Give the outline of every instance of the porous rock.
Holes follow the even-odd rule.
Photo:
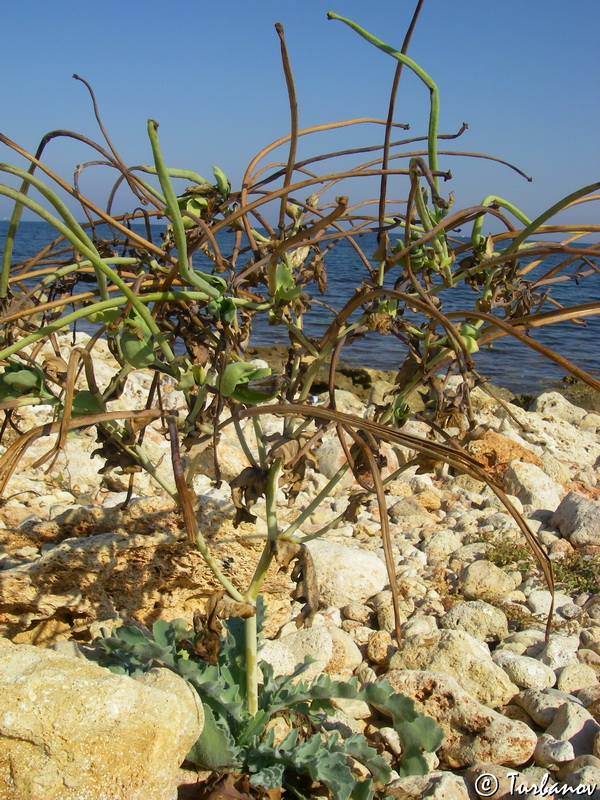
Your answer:
[[[481,600],[492,603],[506,597],[515,587],[515,582],[506,572],[487,560],[481,559],[469,564],[459,574],[462,591],[466,599]]]
[[[460,686],[480,703],[492,707],[502,707],[518,692],[518,687],[512,683],[504,671],[493,662],[488,647],[464,631],[445,630],[431,634],[425,638],[416,636],[404,642],[402,648],[395,653],[390,660],[390,670],[422,670],[442,672],[456,680]]]
[[[535,689],[529,689],[522,691],[514,697],[513,702],[525,710],[537,725],[545,729],[550,725],[560,707],[567,702],[579,702],[575,697],[565,692],[549,688],[543,690]]]
[[[553,420],[558,418],[570,423],[575,424],[582,420],[586,413],[584,409],[574,405],[557,392],[544,392],[534,399],[529,409]]]
[[[548,727],[546,733],[558,740],[568,741],[572,746],[576,756],[584,755],[593,753],[594,742],[595,738],[600,731],[600,726],[586,709],[577,703],[567,702],[558,709],[554,718]]]
[[[507,650],[496,650],[493,655],[493,659],[506,673],[512,682],[521,688],[538,688],[553,687],[556,682],[556,675],[551,668],[535,659],[527,656],[514,654]]]
[[[516,496],[526,505],[532,506],[538,509],[544,509],[554,511],[558,506],[564,493],[562,487],[550,478],[541,468],[534,464],[517,461],[512,461],[507,468],[504,478],[504,487],[506,491]]]
[[[506,616],[501,610],[482,600],[476,600],[456,603],[440,620],[440,628],[462,630],[482,641],[500,641],[508,636],[508,624]]]
[[[306,544],[312,556],[317,584],[320,594],[321,604],[335,606],[340,608],[354,601],[362,603],[367,599],[383,589],[387,581],[387,571],[384,562],[371,552],[322,540],[314,540]]]
[[[562,535],[567,538],[574,547],[579,548],[589,545],[600,546],[600,501],[589,498],[576,491],[572,491],[565,496],[551,518],[550,523],[559,529]]]
[[[473,765],[482,761],[495,764],[518,765],[527,761],[535,749],[537,737],[525,723],[508,719],[480,703],[460,686],[454,678],[440,672],[412,670],[398,670],[389,672],[386,676],[395,690],[414,699],[417,710],[433,718],[444,731],[444,740],[437,754],[443,763],[452,768],[459,768]]]
[[[448,800],[469,800],[469,794],[464,779],[450,772],[436,771],[424,776],[411,776],[400,778],[389,785],[389,797],[403,798],[402,800]]]
[[[46,550],[36,559],[10,569],[0,570],[0,633],[10,638],[23,631],[31,631],[31,641],[37,641],[38,627],[53,619],[69,621],[74,631],[87,631],[96,620],[110,619],[117,616],[151,625],[159,615],[167,619],[182,617],[191,620],[194,611],[220,586],[198,550],[187,543],[180,530],[180,517],[171,502],[155,496],[132,504],[126,512],[96,508],[85,509],[67,524],[46,523],[31,534],[56,542],[56,546]],[[254,534],[255,530],[245,523],[235,530],[230,520],[201,520],[203,533],[210,541],[211,550],[217,561],[227,559],[234,581],[242,586],[249,584],[259,558],[263,543]],[[289,579],[273,565],[268,574],[265,589],[274,594],[289,596]]]
[[[334,646],[332,637],[327,628],[320,626],[311,628],[302,628],[279,639],[268,640],[260,651],[260,659],[271,664],[275,675],[291,674],[298,665],[303,663],[307,656],[314,660],[302,675],[302,680],[311,680],[324,672],[334,653]]]
[[[192,688],[173,673],[158,669],[140,681],[114,674],[94,663],[27,645],[15,645],[5,639],[0,639],[0,797],[4,800],[94,800],[166,800],[174,795],[178,768],[202,731],[204,716],[198,697]]]

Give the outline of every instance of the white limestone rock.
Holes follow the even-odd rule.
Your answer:
[[[455,679],[438,671],[398,670],[389,672],[386,676],[396,691],[403,693],[414,700],[417,710],[433,718],[444,731],[444,740],[438,752],[440,759],[454,769],[471,766],[479,762],[487,762],[495,764],[516,765],[524,763],[531,757],[537,742],[536,734],[524,723],[509,719],[484,706],[460,686]]]
[[[372,552],[361,549],[345,546],[322,540],[314,540],[307,543],[313,559],[316,578],[322,604],[343,607],[354,601],[361,603],[382,590],[386,584],[388,579],[384,562]]]
[[[550,725],[560,707],[568,702],[581,703],[578,699],[571,695],[565,692],[549,688],[543,690],[533,689],[524,690],[514,697],[513,703],[521,707],[526,711],[536,724],[545,729]]]
[[[476,600],[456,603],[440,620],[440,627],[446,629],[463,630],[479,640],[484,641],[500,641],[508,636],[508,622],[504,612],[481,600]]]
[[[518,691],[518,687],[512,683],[504,671],[494,663],[487,646],[465,632],[456,630],[444,630],[430,635],[425,638],[416,636],[404,642],[402,648],[395,653],[390,660],[389,670],[422,670],[442,672],[456,680],[462,688],[480,703],[493,708],[505,706]]]
[[[410,776],[401,778],[389,784],[390,797],[400,797],[404,800],[450,800],[469,800],[469,793],[465,782],[463,778],[450,772],[435,771],[425,776]]]
[[[538,509],[544,509],[553,511],[558,507],[565,490],[551,478],[539,467],[534,464],[518,461],[511,461],[504,475],[504,487],[506,491],[517,496],[523,504]]]
[[[115,674],[91,662],[28,645],[15,645],[5,639],[0,639],[0,781],[2,800],[141,800],[172,797],[176,787],[177,770],[202,730],[204,719],[202,707],[196,692],[171,671],[158,670],[146,675],[142,681]]]
[[[467,600],[482,600],[486,602],[493,603],[503,599],[516,588],[515,582],[506,572],[487,560],[482,559],[473,562],[460,571],[459,578],[463,594]]]
[[[507,650],[496,650],[492,656],[495,663],[504,670],[512,682],[523,689],[553,687],[556,682],[556,675],[552,669],[539,661],[527,656],[514,654]]]
[[[545,392],[540,395],[534,400],[529,409],[530,412],[536,412],[552,421],[560,419],[572,424],[576,424],[583,419],[586,414],[585,410],[572,404],[560,394],[557,392]]]
[[[589,498],[573,490],[565,496],[551,518],[550,523],[560,530],[561,534],[577,549],[588,545],[600,546],[600,502]]]
[[[546,733],[558,740],[568,741],[572,745],[575,757],[593,753],[595,738],[600,731],[600,725],[588,711],[577,703],[567,702],[558,709],[554,718],[548,727]]]
[[[303,663],[308,655],[313,661],[306,671],[302,673],[301,680],[311,680],[324,672],[334,653],[333,640],[328,628],[321,626],[310,628],[302,628],[279,639],[268,640],[261,649],[259,653],[260,660],[270,663],[273,667],[275,675],[291,674],[298,665]]]

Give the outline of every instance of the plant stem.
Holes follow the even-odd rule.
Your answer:
[[[256,614],[244,619],[245,652],[246,674],[246,701],[248,713],[253,716],[258,712],[258,657],[257,653],[258,643],[258,638],[257,619]]]

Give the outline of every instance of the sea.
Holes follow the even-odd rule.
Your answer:
[[[565,370],[512,337],[507,336],[495,341],[491,347],[483,347],[473,356],[477,371],[493,383],[517,393],[538,394],[558,385],[565,376]],[[531,337],[565,357],[594,376],[600,379],[600,314],[585,318],[584,323],[564,322],[531,331]],[[341,242],[326,256],[327,290],[323,298],[309,287],[309,292],[333,309],[340,309],[353,295],[365,275],[365,268],[348,242]],[[375,332],[369,332],[342,350],[341,360],[344,364],[396,371],[404,361],[406,349],[402,342],[390,335],[384,336]],[[54,229],[43,221],[21,221],[15,242],[13,260],[18,261],[31,257],[56,237]],[[550,295],[563,306],[594,301],[600,303],[600,275],[596,273],[587,277],[554,284]],[[251,344],[258,346],[288,345],[290,341],[283,326],[271,326],[262,320],[254,326]],[[470,287],[463,284],[443,292],[443,311],[472,308],[477,295]],[[305,317],[305,333],[309,336],[320,337],[332,320],[333,311],[314,303],[311,310]],[[363,234],[358,242],[368,256],[375,251],[376,234]],[[9,222],[0,221],[0,253],[3,249]],[[561,256],[552,256],[544,262],[544,272],[561,261]],[[227,246],[234,235],[225,233],[219,243],[224,253],[228,252]],[[153,226],[153,238],[159,243],[161,226]],[[198,269],[207,268],[195,255],[194,266]],[[553,306],[547,302],[542,310],[552,310]],[[144,233],[144,226],[133,226],[135,230]],[[396,277],[392,274],[390,280],[392,285]]]

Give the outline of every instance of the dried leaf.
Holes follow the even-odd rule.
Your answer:
[[[266,490],[266,476],[260,469],[253,467],[246,467],[239,475],[230,482],[232,496],[232,500],[236,509],[236,514],[233,525],[237,528],[243,522],[255,522],[256,518],[250,511],[251,506],[255,504],[258,498],[264,495]]]
[[[246,791],[240,792],[237,787],[245,789],[244,785],[245,781],[241,780],[246,776],[240,776],[234,773],[228,773],[221,779],[206,797],[205,800],[252,800],[253,796]]]
[[[216,664],[221,642],[221,635],[223,628],[221,620],[233,617],[240,617],[245,619],[255,615],[256,607],[250,604],[237,602],[227,595],[223,589],[212,594],[209,599],[204,614],[198,611],[194,613],[194,629],[197,637],[193,648],[200,657],[212,664]]]
[[[279,538],[274,545],[274,556],[281,569],[286,572],[292,562],[296,562],[291,574],[291,579],[297,584],[291,596],[294,600],[306,602],[296,620],[296,626],[311,627],[315,615],[318,609],[319,595],[314,565],[311,553],[306,545],[297,543],[291,540]]]

